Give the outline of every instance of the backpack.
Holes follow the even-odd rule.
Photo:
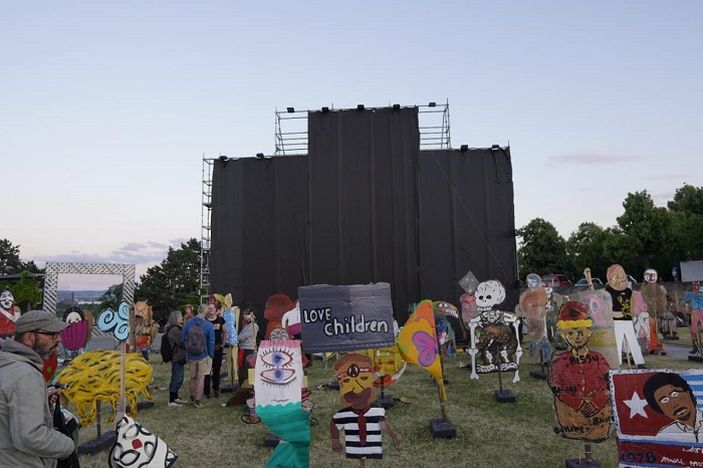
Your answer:
[[[203,321],[201,320],[194,319],[192,325],[187,334],[186,349],[190,355],[200,355],[206,352],[206,338]]]
[[[173,354],[174,351],[172,346],[171,341],[168,336],[168,332],[162,336],[160,350],[161,356],[164,363],[172,362]]]

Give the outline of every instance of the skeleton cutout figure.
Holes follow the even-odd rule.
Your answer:
[[[14,334],[15,330],[15,322],[21,316],[20,308],[15,305],[15,299],[12,292],[9,288],[0,289],[0,339],[8,337]]]
[[[472,363],[471,379],[479,379],[478,374],[502,371],[514,370],[513,384],[519,382],[519,361],[522,354],[519,338],[519,324],[517,316],[513,313],[501,311],[498,307],[505,299],[505,290],[502,284],[496,280],[489,280],[479,284],[475,292],[476,304],[480,314],[469,322],[471,345],[469,352]],[[476,356],[480,352],[481,364],[476,364]],[[477,328],[480,332],[477,340]]]
[[[538,348],[544,357],[549,356],[551,349],[547,336],[547,327],[546,320],[547,310],[546,308],[548,300],[546,291],[542,286],[541,277],[535,273],[527,274],[526,282],[528,287],[521,295],[519,301],[519,315],[524,319],[530,341],[529,350],[529,355],[533,355]]]

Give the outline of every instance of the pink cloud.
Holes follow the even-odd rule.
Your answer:
[[[630,155],[599,154],[595,153],[583,153],[581,154],[570,154],[547,157],[547,164],[565,164],[588,165],[600,165],[618,163],[624,163],[642,161],[646,159],[644,156]]]

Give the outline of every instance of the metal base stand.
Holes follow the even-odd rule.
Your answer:
[[[447,420],[439,419],[430,420],[430,430],[433,437],[446,438],[453,438],[457,436],[456,428],[453,423]]]
[[[267,447],[275,447],[279,444],[280,440],[281,439],[277,436],[273,434],[267,434],[264,440],[264,446]]]
[[[504,389],[500,390],[496,390],[494,395],[497,402],[504,403],[516,402],[516,396],[508,389]]]
[[[77,447],[77,454],[94,454],[107,449],[113,446],[117,438],[117,434],[116,431],[108,431],[95,438],[84,443]]]

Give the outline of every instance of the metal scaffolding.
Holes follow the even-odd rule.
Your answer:
[[[308,154],[308,134],[307,121],[309,110],[296,110],[291,106],[284,111],[275,110],[275,129],[274,133],[275,143],[274,156],[301,155]],[[210,253],[212,232],[211,225],[212,191],[212,175],[215,158],[209,158],[203,155],[202,160],[201,232],[200,281],[200,290],[201,302],[206,303],[210,286]],[[418,111],[420,142],[420,150],[439,149],[451,149],[449,104],[447,100],[443,105],[432,102],[425,105],[417,105]],[[320,108],[321,112],[330,112],[335,111],[334,106]],[[387,107],[400,108],[398,104]],[[371,111],[375,108],[365,108]],[[227,158],[225,155],[218,158]]]
[[[274,154],[279,156],[308,154],[308,140],[307,117],[309,110],[296,110],[291,106],[284,111],[275,110],[275,150]],[[449,102],[442,104],[431,102],[425,105],[417,105],[419,116],[420,150],[436,149],[451,149],[450,125]],[[331,112],[335,110],[333,106],[321,108],[321,112]]]
[[[449,105],[448,101],[443,104],[439,104],[432,102],[426,105],[417,105],[419,114],[420,150],[439,149],[451,149],[450,124]]]
[[[202,161],[202,184],[201,207],[201,236],[200,245],[201,249],[200,262],[200,283],[199,294],[201,299],[201,303],[206,303],[209,291],[210,281],[210,270],[209,266],[212,231],[211,226],[212,190],[212,177],[213,167],[215,159],[211,158],[207,158],[203,154]]]

